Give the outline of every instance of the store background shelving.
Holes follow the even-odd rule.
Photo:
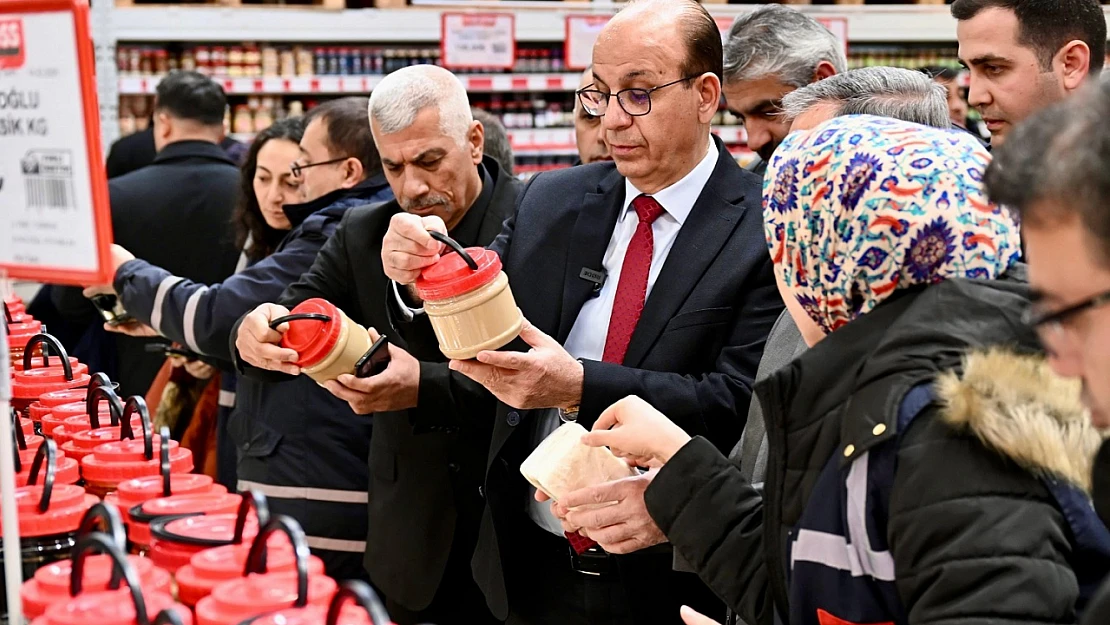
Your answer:
[[[219,49],[226,55],[238,50],[239,62],[206,68],[226,89],[233,109],[229,125],[242,140],[291,109],[294,113],[322,99],[349,94],[368,94],[389,70],[410,63],[438,62],[441,15],[445,11],[513,12],[519,60],[513,72],[461,74],[474,104],[503,118],[519,164],[525,173],[573,163],[572,94],[580,74],[563,66],[562,49],[568,15],[611,14],[621,5],[604,2],[525,2],[437,1],[433,6],[416,0],[408,8],[327,10],[319,7],[187,5],[116,6],[111,12],[111,28],[119,47],[116,85],[126,132],[149,112],[150,98],[163,72],[180,64],[182,54]],[[954,21],[945,5],[806,5],[795,7],[818,18],[843,19],[847,24],[850,66],[889,65],[912,67],[927,65],[957,66]],[[723,111],[714,128],[741,162],[750,161],[743,130],[732,116]],[[752,9],[755,5],[706,4],[724,31],[736,16]],[[131,50],[152,51],[137,63],[127,55]],[[248,68],[241,58],[255,54]]]

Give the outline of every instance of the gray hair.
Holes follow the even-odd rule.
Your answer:
[[[437,107],[439,114],[439,124],[443,133],[462,145],[466,140],[473,119],[466,91],[460,80],[448,70],[432,65],[417,65],[400,69],[384,77],[379,85],[373,89],[369,103],[369,115],[372,121],[377,123],[379,133],[389,134],[401,131],[411,126],[418,114],[426,108]]]
[[[835,116],[865,114],[887,117],[938,128],[951,128],[945,89],[921,72],[891,67],[871,67],[849,71],[806,86],[785,95],[782,101],[783,115],[791,121],[815,106],[823,104],[837,104]]]
[[[755,80],[770,76],[776,77],[785,84],[798,88],[812,83],[818,65],[824,61],[830,63],[839,74],[847,70],[847,64],[842,45],[829,30],[813,19],[796,10],[778,4],[768,4],[739,17],[734,21],[724,45],[724,82]]]

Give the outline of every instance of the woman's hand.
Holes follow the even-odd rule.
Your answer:
[[[719,623],[709,618],[686,606],[682,606],[680,613],[685,625],[719,625]]]
[[[584,444],[594,447],[608,446],[614,454],[635,466],[648,467],[661,467],[691,439],[689,435],[645,401],[633,395],[619,401],[604,411],[593,426],[593,430],[581,438]]]

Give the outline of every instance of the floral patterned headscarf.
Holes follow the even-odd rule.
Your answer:
[[[776,151],[766,173],[763,188],[765,233],[777,273],[813,320],[828,333],[869,312],[898,289],[956,278],[996,279],[1020,258],[1019,226],[1010,212],[988,202],[980,182],[991,156],[971,135],[874,116],[840,116],[811,130],[790,135]]]

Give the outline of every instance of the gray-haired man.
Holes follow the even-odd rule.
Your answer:
[[[746,129],[748,147],[759,154],[762,160],[752,170],[761,175],[771,155],[788,133],[790,125],[779,117],[782,97],[794,90],[845,71],[847,63],[842,46],[826,28],[811,18],[791,8],[773,4],[761,7],[735,20],[724,43],[724,73],[723,92],[730,110],[742,120]]]

